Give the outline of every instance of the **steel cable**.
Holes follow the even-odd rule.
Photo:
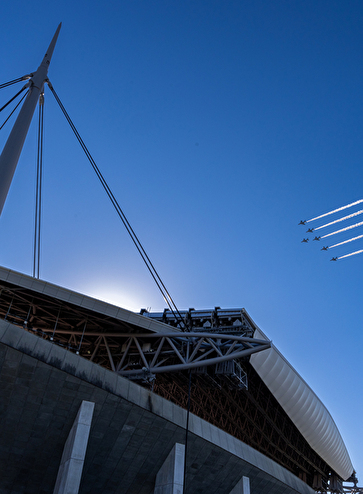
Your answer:
[[[32,76],[32,74],[31,74],[9,81],[5,83],[0,84],[0,89],[4,88],[17,83],[31,78]]]
[[[28,95],[29,91],[29,89],[22,97],[15,107],[9,115],[1,126],[0,129],[1,130],[5,125],[14,113],[26,96]]]
[[[28,84],[24,85],[22,89],[16,93],[16,95],[11,98],[4,106],[0,108],[0,112],[2,111],[15,99],[29,86],[27,85]]]
[[[71,128],[80,144],[96,174],[108,196],[117,213],[125,227],[151,275],[159,289],[164,299],[175,318],[183,324],[181,328],[184,332],[187,328],[187,327],[174,301],[165,286],[137,236],[127,219],[106,181],[91,155],[89,151],[68,114],[53,87],[49,81],[47,81],[49,87]]]

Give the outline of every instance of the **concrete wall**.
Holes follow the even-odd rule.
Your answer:
[[[152,494],[157,473],[176,442],[184,443],[185,435],[186,411],[143,388],[109,371],[5,321],[0,320],[0,472],[0,493],[51,493],[54,487],[63,449],[82,400],[95,402],[95,408],[80,490],[80,494],[98,492],[132,494]],[[285,469],[245,444],[195,416],[191,414],[187,464],[187,493],[229,494],[242,476],[250,477],[252,494],[313,494],[313,490]]]
[[[82,474],[87,448],[94,408],[94,402],[83,401],[82,402],[64,447],[56,482],[53,494],[78,494],[81,481]]]

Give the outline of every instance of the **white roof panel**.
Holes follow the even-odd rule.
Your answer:
[[[353,467],[347,450],[337,427],[329,412],[316,395],[297,372],[273,345],[270,349],[251,355],[250,363],[302,435],[315,452],[344,480],[348,479],[353,472]],[[256,329],[254,337],[258,339],[268,339],[260,329]]]

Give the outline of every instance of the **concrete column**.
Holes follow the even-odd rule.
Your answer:
[[[250,494],[250,485],[249,478],[247,477],[242,477],[240,480],[232,490],[230,493],[231,494]]]
[[[163,464],[158,473],[156,478],[154,494],[183,494],[184,474],[185,445],[176,443]]]
[[[78,494],[83,467],[91,425],[92,418],[95,404],[93,402],[83,401],[81,405],[65,444],[56,482],[53,494]]]

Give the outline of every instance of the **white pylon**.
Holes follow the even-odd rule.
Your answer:
[[[2,152],[0,156],[0,216],[2,211],[12,180],[25,140],[39,97],[44,88],[44,84],[47,79],[48,69],[61,26],[61,22],[54,35],[42,62],[27,84],[29,87],[29,92],[25,100]]]

